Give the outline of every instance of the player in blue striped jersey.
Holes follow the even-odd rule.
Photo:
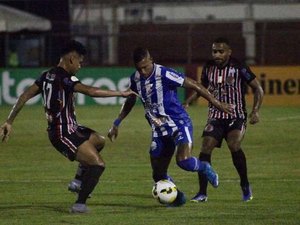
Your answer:
[[[79,168],[76,177],[80,184],[78,190],[78,198],[71,208],[71,212],[76,213],[82,213],[89,212],[86,203],[88,197],[97,184],[99,179],[105,168],[105,163],[99,153],[105,144],[105,138],[94,130],[80,125],[77,122],[74,109],[74,96],[75,92],[81,93],[93,97],[106,97],[121,96],[126,97],[135,93],[131,91],[119,92],[121,91],[102,90],[98,88],[82,84],[76,77],[75,74],[81,67],[86,51],[85,47],[80,43],[76,41],[72,41],[63,48],[60,60],[58,65],[45,72],[26,90],[22,93],[13,107],[6,121],[0,128],[0,136],[2,136],[2,141],[7,141],[11,132],[13,122],[16,117],[27,101],[36,95],[41,94],[43,99],[46,116],[48,123],[48,135],[52,144],[57,150],[71,161],[75,160],[79,162]],[[85,171],[82,175],[83,170]]]
[[[241,63],[236,59],[231,56],[232,51],[227,39],[223,38],[217,38],[212,45],[212,54],[213,60],[209,60],[204,66],[202,71],[201,82],[216,98],[223,102],[227,102],[236,106],[231,114],[224,113],[210,104],[209,107],[208,120],[203,132],[203,140],[199,159],[203,161],[211,162],[211,153],[215,147],[221,147],[222,140],[225,139],[232,156],[233,163],[240,177],[240,184],[242,191],[242,201],[248,201],[253,198],[251,188],[248,180],[247,171],[246,157],[241,147],[241,143],[245,134],[247,118],[245,95],[246,85],[252,89],[254,96],[252,111],[249,116],[251,125],[259,122],[259,110],[262,103],[263,95],[263,90],[256,77],[247,65]],[[199,173],[199,182],[200,190],[192,199],[193,202],[203,202],[207,201],[207,181],[206,177]],[[196,98],[198,94],[194,93],[191,97],[187,99],[186,104],[188,104]]]
[[[162,179],[171,179],[167,172],[169,164],[174,153],[176,150],[176,161],[178,166],[187,171],[200,172],[206,175],[211,183],[214,187],[218,187],[218,176],[213,170],[208,163],[204,163],[192,155],[193,131],[192,123],[190,118],[177,97],[177,88],[181,87],[190,88],[194,90],[222,111],[230,113],[232,109],[232,105],[220,102],[213,97],[202,85],[198,85],[196,81],[190,79],[183,74],[179,73],[174,70],[155,63],[154,62],[148,50],[143,48],[136,48],[133,54],[133,60],[137,71],[130,76],[130,90],[138,93],[145,109],[145,116],[152,129],[152,140],[150,150],[151,165],[153,170],[153,180],[156,182]],[[118,136],[118,127],[121,122],[130,112],[136,101],[136,96],[130,96],[125,102],[118,117],[109,131],[108,137],[112,140]],[[184,193],[180,192],[172,206],[179,206],[185,203]]]

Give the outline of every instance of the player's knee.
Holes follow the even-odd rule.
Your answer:
[[[95,146],[98,152],[99,152],[104,148],[106,140],[105,137],[99,134],[94,134],[95,140]]]
[[[240,148],[240,143],[238,142],[228,142],[227,144],[229,149],[230,149],[231,152],[235,152],[239,150]]]

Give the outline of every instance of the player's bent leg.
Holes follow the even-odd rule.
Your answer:
[[[170,162],[172,158],[172,155],[168,155],[170,156],[160,157],[150,157],[151,161],[152,171],[152,175],[154,182],[156,182],[160,180],[165,179],[172,181],[174,183],[175,183],[171,176],[168,175],[167,172]],[[179,207],[185,204],[186,202],[186,198],[183,192],[178,189],[177,190],[177,196],[175,200],[171,203],[166,205],[168,207]]]
[[[84,175],[88,168],[80,163],[79,162],[78,167],[74,178],[68,185],[68,190],[72,192],[78,193],[80,191],[81,187],[82,179]],[[105,137],[95,132],[92,132],[89,138],[89,142],[92,143],[92,146],[93,144],[99,153],[104,147],[105,145]],[[91,196],[92,195],[88,196],[91,197]]]
[[[81,188],[78,194],[78,198],[75,203],[71,208],[71,212],[76,213],[83,213],[88,212],[88,210],[86,206],[86,202],[90,194],[94,189],[98,183],[99,179],[103,172],[105,168],[104,166],[104,162],[93,145],[93,144],[88,141],[86,141],[86,142],[79,146],[78,151],[76,156],[76,160],[83,164],[87,167],[87,170],[83,177],[82,181]]]
[[[178,145],[177,153],[176,158],[177,165],[181,168],[187,171],[196,172],[201,172],[206,175],[210,183],[216,188],[219,184],[218,175],[213,169],[210,165],[209,163],[200,161],[197,157],[192,157],[190,153],[191,151],[191,147],[189,143],[183,143]]]
[[[99,134],[99,133],[94,132],[92,133],[91,134],[89,140],[95,147],[99,153],[104,147],[105,145],[105,137]]]

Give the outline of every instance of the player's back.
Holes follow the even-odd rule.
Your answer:
[[[55,67],[45,72],[44,72],[36,82],[40,89],[44,103],[44,106],[49,127],[52,127],[58,125],[66,125],[70,126],[77,124],[75,115],[74,110],[74,94],[73,87],[78,81],[77,79],[73,79],[71,75],[66,72],[63,68],[59,67]]]

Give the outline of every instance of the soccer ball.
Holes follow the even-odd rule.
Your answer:
[[[168,204],[173,203],[177,196],[177,189],[176,185],[172,182],[168,180],[164,179],[165,180],[161,180],[155,183],[152,189],[152,194],[154,198],[158,200],[161,204]]]

